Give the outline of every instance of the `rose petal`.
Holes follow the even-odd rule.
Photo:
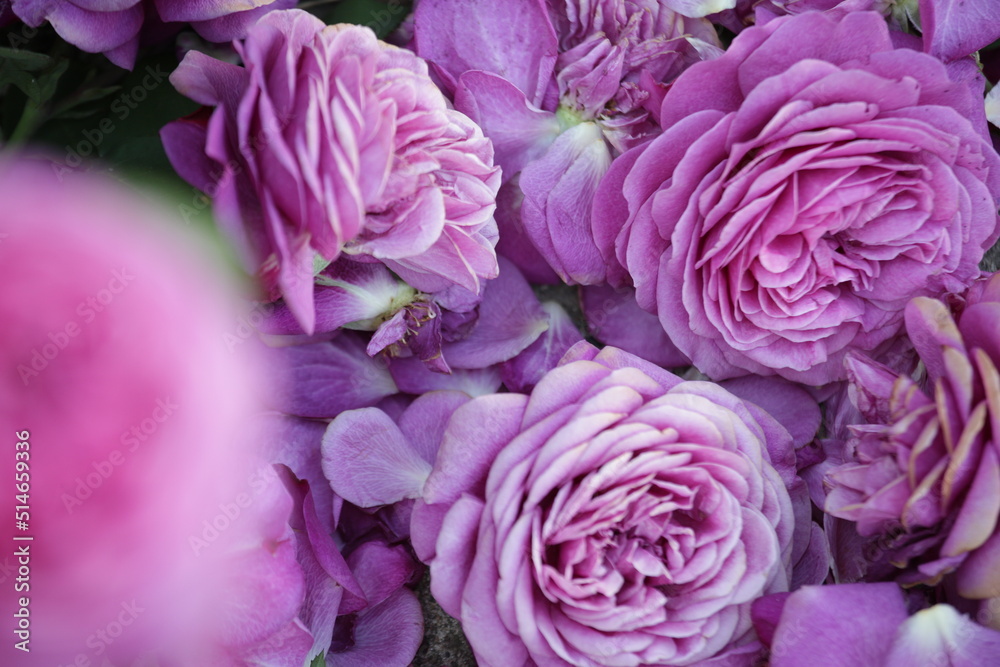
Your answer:
[[[383,412],[375,408],[344,411],[332,421],[324,434],[322,447],[323,469],[335,493],[355,505],[365,508],[391,504],[407,498],[418,498],[432,466],[419,455],[393,421]]]

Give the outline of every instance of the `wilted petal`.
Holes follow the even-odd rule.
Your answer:
[[[521,216],[524,227],[535,246],[564,281],[573,284],[600,284],[606,280],[605,265],[592,237],[590,221],[592,200],[598,185],[611,163],[611,156],[599,128],[594,123],[582,123],[561,134],[540,159],[533,162],[522,171],[520,185],[525,198],[521,208]]]
[[[291,9],[297,4],[294,0],[254,0],[255,8],[219,16],[205,20],[191,20],[191,25],[200,36],[211,42],[223,43],[242,38],[247,32],[249,28],[268,12],[279,9]],[[175,2],[171,3],[167,0],[160,0],[159,5],[195,6],[203,3],[185,2]],[[240,2],[239,9],[243,9],[246,5]],[[218,7],[214,13],[218,14]]]
[[[364,593],[369,606],[377,605],[388,598],[405,585],[413,582],[421,570],[404,545],[393,546],[378,540],[371,540],[363,543],[347,557],[347,561]]]
[[[484,487],[489,467],[498,452],[516,433],[521,424],[521,418],[527,399],[522,395],[516,394],[498,395],[477,398],[459,408],[446,429],[433,471],[424,488],[423,499],[428,503],[452,503],[463,493],[478,494]]]
[[[110,7],[86,7],[85,3],[62,0],[55,2],[42,2],[38,0],[17,0],[10,5],[13,11],[28,24],[36,27],[47,20],[62,38],[85,51],[96,53],[111,51],[136,38],[143,24],[144,8],[138,0],[125,0]],[[129,69],[134,65],[134,46],[130,58],[116,64]]]
[[[619,348],[664,367],[671,368],[689,365],[689,361],[675,346],[664,331],[656,316],[641,309],[635,301],[635,290],[625,287],[616,289],[609,286],[583,286],[581,290],[581,304],[588,328],[592,335],[604,344]]]
[[[494,366],[476,369],[455,369],[446,374],[432,371],[416,357],[391,359],[389,365],[389,372],[401,392],[418,395],[433,391],[446,390],[463,392],[472,397],[495,392],[501,385],[500,371]]]
[[[796,449],[806,445],[815,437],[820,427],[821,415],[819,406],[815,399],[799,386],[779,378],[774,378],[747,376],[748,377],[727,380],[719,384],[734,394],[761,407],[782,424],[792,436]]]
[[[266,455],[271,462],[287,466],[297,478],[308,482],[318,519],[328,533],[333,533],[333,496],[322,470],[320,447],[327,425],[326,421],[302,419],[277,413],[269,413],[260,417],[253,427],[262,442],[266,443]]]
[[[212,175],[213,164],[204,151],[207,135],[207,118],[202,117],[183,118],[168,124],[161,129],[160,134],[163,145],[172,165],[181,177],[202,191],[208,189],[214,181]]]
[[[459,79],[455,97],[456,108],[466,114],[480,126],[493,143],[496,153],[496,162],[502,167],[504,180],[508,181],[532,161],[541,157],[562,130],[554,113],[540,110],[529,103],[524,93],[508,81],[495,74],[477,70],[464,73]]]
[[[1000,24],[996,21],[995,6],[988,0],[919,0],[920,26],[923,36],[924,50],[945,61],[956,60],[970,55],[1000,38]]]
[[[400,429],[413,448],[426,461],[432,465],[436,458],[442,435],[453,412],[469,401],[469,395],[456,391],[433,391],[421,395],[405,410],[397,421]]]
[[[455,81],[466,71],[477,70],[496,74],[510,82],[527,96],[528,101],[540,107],[554,67],[557,53],[556,35],[544,5],[536,0],[513,0],[499,4],[483,0],[464,1],[450,0],[426,0],[419,4],[415,16],[415,40],[417,53],[439,67],[445,75],[445,83],[453,90]]]

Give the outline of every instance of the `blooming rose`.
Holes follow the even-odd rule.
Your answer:
[[[347,433],[366,433],[364,441],[389,440],[387,418],[348,413],[334,421],[327,433],[325,456],[377,482],[386,501],[422,491],[410,527],[418,556],[430,563],[432,592],[447,612],[459,618],[481,665],[691,665],[751,655],[759,648],[750,626],[749,603],[760,595],[788,589],[793,561],[803,552],[802,535],[809,533],[808,509],[798,533],[788,486],[795,482],[792,436],[763,410],[710,383],[688,382],[619,350],[580,343],[569,350],[561,365],[541,379],[530,395],[495,394],[450,406],[450,420],[424,420],[443,435],[432,471],[423,456],[380,444],[387,474],[374,475],[368,467],[375,454],[342,445]],[[423,454],[429,435],[419,430],[412,449]]]
[[[228,0],[96,0],[13,0],[11,10],[27,24],[36,27],[47,21],[63,39],[88,52],[103,52],[115,64],[130,69],[134,63],[140,40],[140,32],[145,22],[154,20],[189,23],[204,37],[212,41],[223,42],[242,37],[249,26],[268,11],[295,6],[295,0],[245,0],[239,3]]]
[[[617,256],[633,278],[640,307],[657,313],[668,335],[699,369],[715,379],[746,374],[777,374],[801,382],[820,384],[843,377],[843,357],[849,349],[876,351],[900,332],[903,306],[914,296],[961,291],[979,275],[978,263],[997,236],[997,201],[1000,197],[1000,159],[986,140],[982,115],[982,99],[930,55],[894,47],[884,20],[873,12],[856,12],[837,19],[817,11],[778,19],[740,34],[722,58],[694,65],[677,79],[662,101],[663,135],[617,159],[595,198],[595,232],[615,239]]]
[[[366,261],[381,261],[414,288],[427,293],[446,292],[442,306],[480,292],[482,279],[497,276],[496,227],[492,215],[500,177],[490,143],[467,117],[453,110],[428,76],[425,63],[410,52],[379,42],[370,29],[350,25],[328,26],[302,10],[272,12],[256,24],[238,47],[245,69],[191,51],[170,79],[179,90],[199,102],[217,107],[210,118],[200,114],[168,125],[163,131],[164,144],[174,166],[186,180],[214,197],[216,215],[242,251],[248,269],[260,274],[272,299],[282,295],[304,329],[311,334],[316,316],[313,301],[314,263],[326,265],[344,251]]]
[[[714,20],[736,32],[755,22],[760,25],[777,16],[815,11],[828,11],[838,15],[858,11],[877,11],[888,19],[890,28],[908,34],[919,33],[918,48],[946,62],[962,59],[989,45],[1000,37],[1000,16],[993,0],[865,0],[737,0],[733,8],[720,13]]]
[[[848,357],[853,401],[868,423],[855,426],[847,448],[855,460],[827,472],[826,510],[835,516],[856,522],[860,535],[879,538],[887,560],[904,569],[902,581],[934,583],[955,570],[959,595],[980,599],[1000,596],[1000,372],[1000,275],[971,289],[965,308],[956,322],[942,301],[917,297],[906,308],[906,329],[928,373],[924,386],[877,363],[856,356]]]
[[[664,0],[555,0],[547,3],[536,0],[421,0],[414,14],[416,52],[431,61],[458,109],[469,115],[495,144],[505,183],[498,206],[498,222],[502,230],[498,251],[514,261],[532,281],[604,284],[607,267],[599,244],[590,232],[591,204],[595,190],[614,157],[658,130],[650,112],[657,108],[663,86],[694,61],[719,51],[718,37],[708,20],[685,18],[669,8]]]

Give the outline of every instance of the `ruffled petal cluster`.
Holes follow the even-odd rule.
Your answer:
[[[304,11],[275,12],[261,20],[237,47],[245,65],[242,69],[192,51],[170,79],[180,90],[197,101],[217,107],[210,117],[198,116],[168,125],[163,132],[164,144],[176,168],[190,183],[213,195],[217,213],[241,248],[248,268],[261,276],[272,298],[283,297],[303,329],[311,333],[315,327],[314,273],[344,252],[365,261],[381,261],[414,288],[425,292],[458,291],[478,295],[483,279],[496,277],[496,227],[492,215],[500,177],[489,141],[467,117],[453,110],[428,76],[425,63],[411,53],[378,41],[371,30],[357,26],[328,26]]]
[[[580,344],[570,349],[559,367],[540,380],[529,395],[503,394],[479,397],[454,408],[441,436],[435,464],[431,473],[414,471],[407,486],[421,492],[411,523],[416,553],[431,565],[432,591],[445,610],[459,618],[481,664],[689,665],[726,657],[748,659],[760,648],[750,628],[749,603],[762,594],[789,589],[794,562],[805,552],[810,530],[808,517],[796,527],[796,508],[805,498],[788,490],[797,487],[792,436],[763,410],[712,384],[684,381],[620,350]]]
[[[635,285],[638,304],[655,313],[673,342],[701,370],[716,379],[752,373],[775,374],[812,385],[843,378],[843,357],[849,350],[878,351],[901,332],[903,306],[915,296],[960,292],[980,275],[977,264],[998,236],[997,203],[1000,198],[1000,159],[983,135],[981,98],[932,56],[894,47],[884,20],[876,13],[854,12],[840,18],[812,11],[742,32],[722,58],[694,65],[677,79],[663,99],[660,117],[664,134],[616,160],[595,200],[595,234],[614,239],[617,256]]]
[[[419,4],[415,13],[415,49],[432,63],[459,110],[468,114],[495,144],[505,183],[497,219],[502,231],[499,251],[510,259],[533,281],[605,284],[607,269],[600,245],[590,230],[591,204],[595,189],[615,156],[658,131],[654,118],[664,87],[691,63],[719,53],[719,39],[707,20],[685,18],[659,0],[598,0],[593,2],[514,0],[500,4],[485,1],[427,0]],[[487,51],[477,46],[480,41],[497,45]],[[471,12],[477,16],[472,26],[465,19]]]
[[[1000,592],[1000,438],[1000,351],[997,334],[1000,329],[1000,278],[995,277],[970,289],[964,309],[956,318],[941,300],[917,298],[906,309],[906,328],[928,375],[922,384],[859,356],[848,359],[854,402],[869,423],[852,427],[854,434],[848,445],[852,460],[827,472],[826,510],[833,515],[856,522],[860,535],[881,538],[887,559],[900,569],[903,581],[937,583],[944,575],[955,571],[958,590],[963,597],[977,599],[996,597]]]

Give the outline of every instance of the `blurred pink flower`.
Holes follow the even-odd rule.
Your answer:
[[[233,593],[218,575],[238,540],[252,534],[261,503],[239,499],[248,474],[249,448],[232,437],[252,406],[254,375],[249,360],[227,351],[223,336],[236,325],[229,284],[192,240],[168,229],[164,213],[114,185],[87,176],[60,180],[42,163],[0,161],[0,259],[7,281],[0,295],[0,348],[4,370],[0,385],[0,412],[4,436],[2,468],[10,502],[22,503],[26,528],[16,528],[13,515],[6,523],[3,563],[9,573],[1,595],[3,636],[0,664],[28,665],[74,664],[80,654],[97,663],[105,656],[121,665],[155,647],[167,647],[162,657],[196,665],[213,638],[208,631],[223,599]],[[30,655],[14,648],[16,613],[25,605],[30,611]],[[14,585],[19,564],[28,568],[23,587]],[[20,562],[10,554],[23,545],[29,554]],[[32,541],[11,541],[14,536],[32,536]],[[243,529],[227,530],[242,518]]]

